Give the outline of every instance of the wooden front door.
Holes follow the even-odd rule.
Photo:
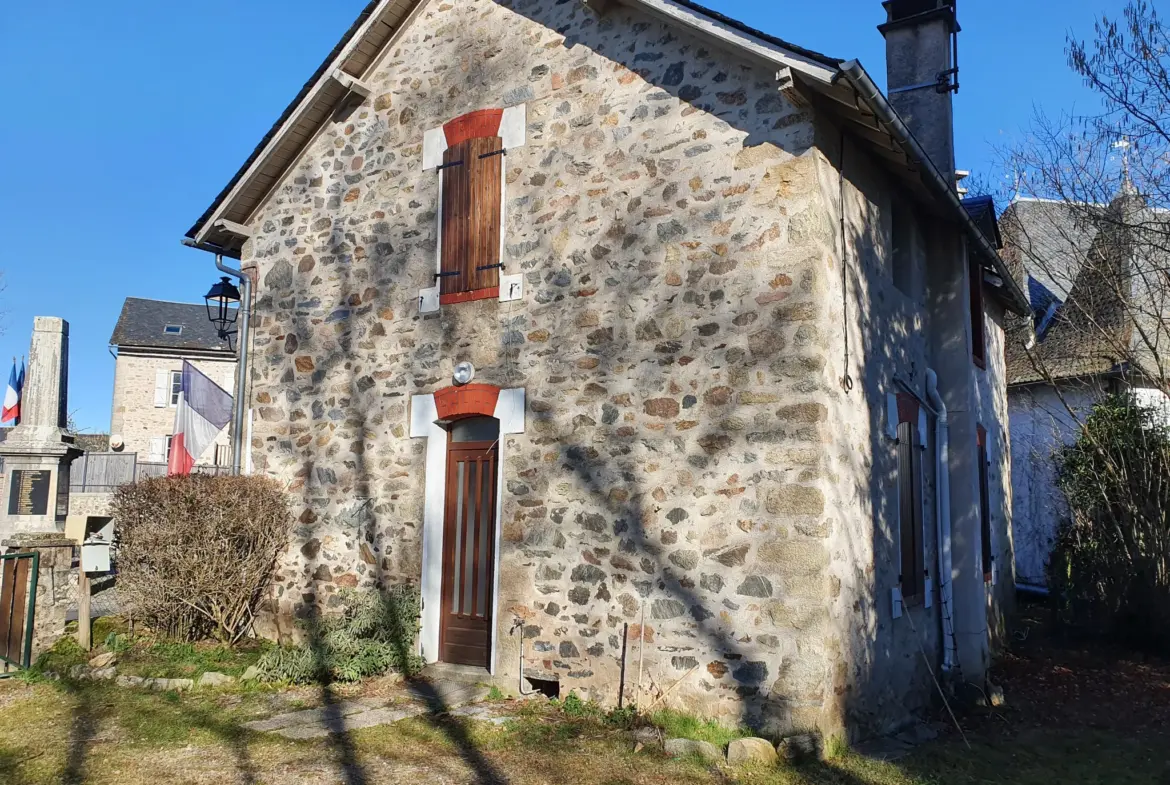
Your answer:
[[[498,420],[483,417],[457,422],[452,429],[448,454],[444,535],[440,638],[441,661],[490,668],[494,578],[493,571],[494,559],[498,440]]]

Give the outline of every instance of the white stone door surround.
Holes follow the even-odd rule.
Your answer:
[[[426,438],[425,487],[422,540],[422,569],[421,582],[422,614],[419,638],[419,652],[426,662],[438,662],[439,653],[440,615],[448,437],[447,426],[455,420],[476,415],[493,417],[501,423],[498,448],[492,598],[491,673],[495,674],[498,626],[498,596],[502,514],[507,435],[523,433],[525,425],[525,392],[523,388],[505,389],[483,384],[447,387],[432,394],[412,396],[410,438]]]

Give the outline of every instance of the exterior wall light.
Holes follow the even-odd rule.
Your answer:
[[[235,322],[239,311],[238,306],[241,299],[240,290],[226,277],[222,277],[211,289],[205,297],[208,316],[221,339],[227,339],[234,331],[229,329]]]
[[[475,373],[475,369],[471,362],[464,361],[457,364],[454,369],[453,376],[453,381],[455,385],[466,385],[474,379]]]

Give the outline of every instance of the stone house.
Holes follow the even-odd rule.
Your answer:
[[[187,244],[237,260],[255,281],[249,401],[257,413],[250,446],[256,469],[289,484],[298,521],[265,612],[269,635],[295,635],[294,619],[337,607],[339,590],[409,581],[424,597],[418,648],[428,661],[473,664],[506,690],[529,689],[522,674],[612,705],[620,692],[644,706],[666,691],[679,707],[781,733],[800,727],[859,736],[900,726],[935,698],[922,650],[951,678],[982,682],[1011,601],[1010,495],[1003,357],[1003,314],[1028,305],[995,249],[994,211],[956,195],[951,110],[953,7],[946,2],[888,1],[889,84],[907,88],[886,99],[859,64],[814,53],[683,0],[374,0],[185,238]]]
[[[136,453],[140,462],[166,463],[175,419],[182,365],[186,360],[230,393],[234,388],[236,354],[226,341],[220,339],[203,306],[130,297],[126,299],[110,340],[111,352],[116,355],[110,432],[112,450],[128,454]],[[205,465],[231,465],[230,444],[225,430],[197,463]]]
[[[1163,240],[1168,229],[1165,212],[1151,208],[1126,183],[1109,204],[1020,198],[1003,213],[1005,256],[1028,291],[1031,308],[1027,318],[1010,325],[1007,358],[1008,405],[1012,443],[1014,557],[1017,582],[1024,588],[1045,588],[1048,583],[1047,569],[1061,523],[1068,517],[1068,504],[1057,483],[1057,451],[1076,440],[1082,424],[1096,403],[1109,393],[1130,390],[1142,404],[1163,409],[1170,424],[1170,402],[1157,346],[1166,346],[1170,290],[1161,274],[1147,275],[1147,271],[1167,269]],[[1114,289],[1126,292],[1124,299],[1113,295]]]

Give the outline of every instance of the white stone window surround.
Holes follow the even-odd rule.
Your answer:
[[[504,108],[501,119],[499,133],[504,151],[524,146],[526,142],[526,103]],[[448,147],[444,126],[428,129],[424,134],[423,153],[423,171],[436,170],[443,162],[443,157]],[[499,302],[505,302],[523,299],[523,274],[501,274],[499,278]],[[435,259],[435,274],[442,271],[443,179],[439,169],[436,173],[439,179],[436,215],[437,229]],[[418,301],[420,314],[440,311],[440,285],[420,289]],[[502,262],[505,256],[507,212],[506,192],[507,188],[506,170],[501,175],[500,243],[499,258]]]
[[[420,589],[422,600],[421,628],[419,635],[419,653],[427,663],[439,662],[439,631],[441,606],[443,537],[445,520],[448,431],[439,423],[434,393],[412,396],[410,428],[410,438],[427,438],[422,545],[422,571]],[[505,435],[524,433],[525,427],[525,388],[500,389],[493,416],[500,422],[500,436],[498,444],[492,602],[492,629],[489,673],[495,675],[496,668],[499,598],[500,554],[507,441]]]

